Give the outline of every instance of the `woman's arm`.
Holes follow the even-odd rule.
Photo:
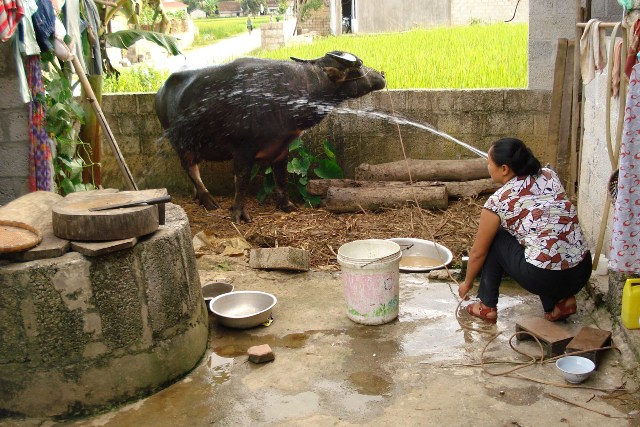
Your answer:
[[[473,282],[480,272],[488,253],[490,247],[496,234],[500,227],[500,220],[497,214],[487,209],[482,209],[477,233],[472,247],[470,251],[465,278],[463,283],[459,285],[459,296],[464,299],[473,286]]]

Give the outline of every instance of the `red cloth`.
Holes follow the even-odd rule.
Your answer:
[[[24,10],[21,3],[21,0],[0,0],[0,41],[5,42],[11,38],[20,20],[24,14]]]
[[[630,78],[633,67],[637,62],[637,55],[639,51],[640,47],[640,20],[636,20],[634,24],[632,29],[631,40],[629,45],[627,58],[624,71],[628,78]]]

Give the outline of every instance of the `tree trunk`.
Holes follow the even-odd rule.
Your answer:
[[[328,189],[326,198],[323,206],[326,210],[337,213],[370,210],[374,211],[384,208],[390,208],[408,204],[415,205],[416,201],[420,207],[430,209],[447,209],[448,203],[445,185],[435,186],[406,185],[408,186],[388,186],[349,188],[332,187]]]
[[[407,161],[399,161],[374,165],[366,164],[362,164],[356,168],[355,175],[356,180],[383,181],[409,181],[409,170],[411,173],[411,181],[467,181],[479,179],[489,178],[486,159],[461,160],[425,160],[407,159]]]
[[[361,181],[346,179],[323,179],[321,180],[310,180],[306,187],[309,194],[325,197],[329,188],[369,188],[373,187],[380,188],[395,188],[410,187],[409,182],[393,181]],[[420,181],[413,184],[414,187],[445,186],[447,193],[449,199],[456,198],[473,197],[481,194],[490,193],[500,188],[500,185],[495,183],[490,179],[477,180],[462,182],[442,182]]]

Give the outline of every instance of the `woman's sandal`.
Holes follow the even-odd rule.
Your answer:
[[[560,300],[555,304],[554,309],[550,312],[544,314],[545,318],[546,319],[553,322],[565,319],[577,312],[577,305],[576,301],[575,296],[571,296]]]
[[[485,305],[480,301],[467,305],[465,309],[469,315],[482,319],[487,322],[494,324],[497,322],[497,309]],[[495,316],[490,316],[488,315],[495,312]],[[478,307],[477,312],[473,307]]]

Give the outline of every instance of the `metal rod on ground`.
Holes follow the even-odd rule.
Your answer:
[[[94,109],[107,139],[117,162],[125,178],[125,180],[130,190],[138,190],[137,186],[118,146],[114,136],[95,97],[94,93],[88,80],[85,75],[84,70],[77,57],[73,56],[72,61],[75,71],[78,76],[82,86],[86,93],[89,97],[89,101]]]

